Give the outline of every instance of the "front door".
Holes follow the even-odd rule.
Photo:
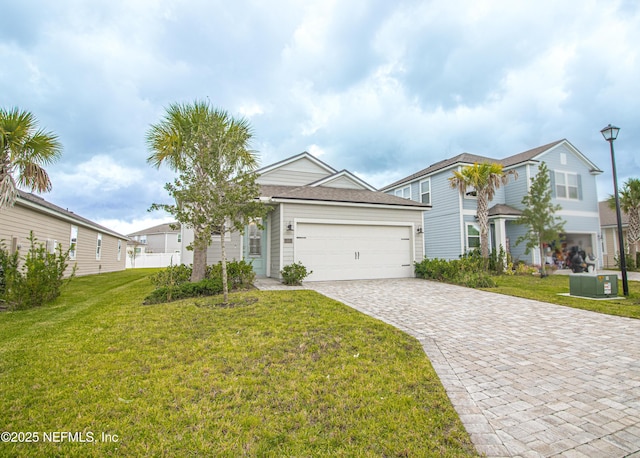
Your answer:
[[[251,264],[256,275],[262,276],[266,275],[266,229],[266,222],[263,222],[263,229],[260,228],[257,222],[251,222],[247,227],[244,237],[244,259]]]

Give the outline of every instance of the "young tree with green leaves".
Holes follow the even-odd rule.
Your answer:
[[[453,176],[448,179],[452,188],[457,188],[463,196],[472,188],[476,192],[477,202],[477,215],[480,228],[480,243],[482,258],[489,259],[489,220],[488,215],[489,203],[493,198],[497,189],[503,184],[507,183],[510,175],[517,179],[517,172],[514,170],[504,171],[503,166],[497,163],[476,163],[472,166],[466,166],[459,170],[453,171]]]
[[[257,154],[248,148],[252,133],[248,121],[231,117],[226,111],[212,108],[208,102],[196,101],[191,104],[171,104],[164,117],[158,124],[152,125],[147,134],[147,145],[152,152],[147,161],[157,168],[164,162],[179,175],[172,183],[167,183],[165,188],[175,200],[174,204],[153,204],[151,209],[162,209],[173,215],[180,222],[194,230],[193,250],[194,254],[193,268],[191,280],[195,282],[205,278],[207,260],[205,255],[214,235],[220,236],[224,301],[228,299],[225,241],[225,232],[242,231],[247,224],[266,215],[266,206],[259,202],[260,190],[256,182]]]
[[[636,178],[630,178],[624,183],[623,187],[619,192],[619,200],[621,210],[628,215],[628,223],[626,236],[626,240],[629,250],[629,254],[635,265],[637,249],[637,243],[640,239],[640,179]],[[615,210],[616,206],[614,196],[609,196],[607,201],[610,208]]]
[[[51,182],[48,175],[43,166],[52,163],[60,157],[62,152],[62,147],[56,135],[37,128],[37,121],[31,113],[14,108],[7,110],[0,107],[0,209],[12,206],[17,198],[18,186],[29,187],[32,191],[45,192],[51,191]]]
[[[528,232],[517,239],[516,245],[526,241],[526,254],[530,253],[534,249],[538,248],[541,261],[540,271],[541,277],[546,276],[544,249],[544,243],[551,245],[560,241],[560,235],[564,230],[564,221],[554,214],[561,209],[561,205],[552,204],[552,191],[549,171],[545,163],[541,161],[536,176],[532,178],[528,194],[522,198],[522,203],[525,207],[516,223],[527,226]]]

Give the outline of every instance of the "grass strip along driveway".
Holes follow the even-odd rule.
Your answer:
[[[476,456],[472,444],[419,343],[412,337],[312,291],[249,292],[232,294],[233,307],[217,307],[217,297],[146,306],[140,304],[151,290],[147,270],[128,271],[74,279],[54,305],[26,311],[0,313],[0,431],[11,432],[0,445],[0,456]]]
[[[486,291],[530,299],[617,316],[633,318],[640,318],[640,282],[634,281],[629,281],[629,296],[625,298],[601,300],[592,300],[584,298],[560,295],[569,293],[569,277],[565,275],[553,275],[543,278],[535,276],[502,276],[493,277],[497,284],[496,288],[480,288]],[[619,279],[618,286],[619,296],[622,296],[622,286]]]

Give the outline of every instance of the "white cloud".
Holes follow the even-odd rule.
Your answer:
[[[90,158],[88,161],[77,164],[71,172],[54,174],[56,185],[69,188],[79,189],[85,192],[108,192],[128,187],[140,180],[146,171],[120,165],[111,156],[103,155],[98,155]]]

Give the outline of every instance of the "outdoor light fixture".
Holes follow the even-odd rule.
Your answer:
[[[289,231],[293,231],[293,226],[292,222],[288,222],[287,227],[286,226],[288,232]]]
[[[423,229],[422,226],[418,226],[417,228],[417,232],[418,234],[422,234],[423,233]]]
[[[623,286],[623,291],[625,296],[629,296],[626,262],[626,252],[624,246],[622,227],[621,211],[620,207],[615,158],[613,145],[613,141],[617,138],[620,129],[610,124],[601,130],[601,132],[605,140],[609,142],[610,146],[611,159],[612,163],[612,169],[614,188],[614,194],[616,210],[619,251],[620,255],[619,255]]]

